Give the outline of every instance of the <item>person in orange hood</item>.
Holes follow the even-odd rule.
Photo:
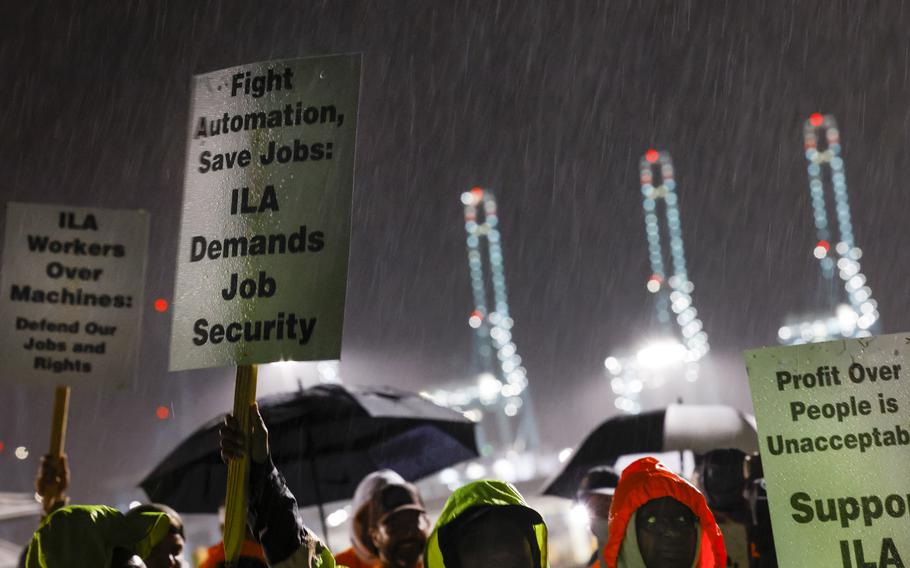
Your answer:
[[[609,568],[724,568],[726,556],[723,538],[703,495],[692,485],[655,459],[648,457],[633,462],[623,472],[615,492],[610,512],[608,540],[604,548],[604,558]]]

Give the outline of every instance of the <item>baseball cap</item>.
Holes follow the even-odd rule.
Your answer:
[[[416,487],[392,470],[385,469],[374,472],[365,477],[357,487],[352,503],[354,517],[351,527],[351,539],[353,548],[361,560],[375,562],[377,558],[378,552],[372,542],[369,533],[370,528],[389,515],[400,510],[411,509],[425,511]]]
[[[379,489],[375,495],[372,504],[371,517],[376,525],[377,524],[391,515],[400,511],[411,510],[425,512],[425,509],[420,499],[415,486],[406,482],[402,484],[388,485]]]
[[[577,494],[577,498],[581,499],[585,496],[591,494],[598,494],[610,496],[614,495],[615,489],[619,481],[619,477],[613,467],[607,466],[596,466],[589,469],[582,478],[579,484]]]

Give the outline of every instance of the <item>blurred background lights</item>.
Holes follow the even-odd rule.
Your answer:
[[[806,121],[804,127],[804,143],[814,223],[818,240],[812,253],[818,261],[823,280],[834,283],[839,278],[843,285],[841,292],[834,286],[825,287],[828,312],[816,313],[781,327],[778,332],[780,343],[797,344],[826,341],[841,337],[848,338],[868,336],[880,317],[877,306],[859,262],[863,252],[855,244],[843,161],[837,123],[833,116],[814,113]],[[829,224],[829,217],[833,217],[836,221],[839,239],[832,248],[831,244],[834,234]],[[823,150],[819,148],[820,132],[828,146]],[[829,216],[829,200],[834,203],[834,214]],[[831,189],[826,196],[826,187]],[[825,165],[829,171],[826,176]]]
[[[464,412],[465,417],[473,422],[478,423],[483,419],[483,413],[478,409],[471,409]]]
[[[830,244],[824,240],[820,240],[816,245],[813,251],[813,254],[817,259],[821,259],[826,257],[830,248]]]
[[[465,474],[469,480],[477,480],[483,478],[486,474],[486,468],[481,464],[476,462],[472,462],[467,466],[465,470]]]
[[[340,360],[326,360],[317,363],[317,374],[321,383],[341,383],[340,372]]]
[[[670,154],[651,148],[640,159],[640,185],[651,274],[645,285],[654,302],[656,323],[667,338],[649,342],[630,354],[606,357],[604,363],[615,398],[614,405],[621,411],[634,414],[641,411],[640,395],[647,388],[656,388],[666,383],[670,375],[689,381],[697,381],[699,368],[697,362],[709,352],[708,336],[695,308],[692,296],[695,287],[687,272],[678,195],[673,164]],[[665,230],[660,225],[662,212],[665,222]],[[666,374],[672,368],[672,373]]]
[[[453,468],[446,468],[441,471],[438,475],[439,482],[447,486],[458,483],[459,479],[459,475],[457,471]]]
[[[516,479],[516,467],[514,462],[512,459],[504,458],[500,458],[495,461],[492,467],[494,476],[499,479],[509,482],[514,482]]]
[[[478,378],[478,391],[481,402],[488,403],[495,401],[501,392],[502,384],[492,373],[483,373]]]
[[[638,363],[647,368],[660,368],[680,363],[686,358],[686,349],[682,344],[675,340],[671,339],[650,342],[637,351],[636,356]]]
[[[583,503],[577,503],[572,506],[568,513],[570,522],[582,525],[588,525],[590,522],[590,511]]]
[[[341,508],[329,514],[326,518],[326,524],[330,527],[334,528],[339,526],[346,522],[349,517],[349,511],[345,508]]]
[[[15,449],[14,454],[16,458],[20,460],[24,460],[28,458],[29,454],[28,449],[24,446],[20,446]]]

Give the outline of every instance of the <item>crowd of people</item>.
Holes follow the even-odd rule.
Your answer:
[[[334,555],[301,520],[295,497],[269,455],[268,431],[256,406],[251,408],[250,431],[243,431],[235,418],[228,414],[220,431],[220,452],[225,463],[249,455],[250,466],[247,496],[247,532],[237,567],[328,568],[341,565],[350,568],[548,568],[548,528],[541,514],[530,506],[512,484],[496,480],[477,480],[460,487],[450,495],[433,526],[418,489],[391,469],[374,472],[361,481],[352,501],[351,547]],[[733,449],[720,449],[700,456],[693,485],[650,456],[633,462],[618,475],[610,465],[594,467],[579,481],[577,500],[590,511],[590,527],[597,543],[589,565],[599,568],[759,568],[776,567],[759,460]],[[111,567],[179,568],[183,564],[184,532],[180,514],[161,504],[146,504],[123,513],[107,506],[70,505],[64,496],[70,477],[65,457],[45,456],[35,485],[48,510],[24,553],[20,564],[26,568]],[[224,544],[209,547],[202,568],[225,567]],[[731,545],[746,552],[740,560],[731,549]]]

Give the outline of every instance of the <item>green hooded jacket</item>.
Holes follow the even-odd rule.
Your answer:
[[[88,567],[109,568],[114,548],[120,547],[130,550],[145,560],[151,551],[170,531],[170,521],[166,513],[144,512],[140,514],[125,515],[118,510],[107,506],[67,506],[56,510],[42,521],[29,544],[26,563],[27,568],[81,568]]]
[[[468,484],[455,491],[448,499],[427,543],[425,567],[430,568],[446,568],[440,544],[440,530],[453,523],[468,511],[476,507],[508,507],[524,511],[529,518],[536,519],[533,528],[539,554],[541,568],[548,568],[547,551],[547,528],[537,512],[530,508],[516,488],[511,484],[494,480],[480,480]]]

